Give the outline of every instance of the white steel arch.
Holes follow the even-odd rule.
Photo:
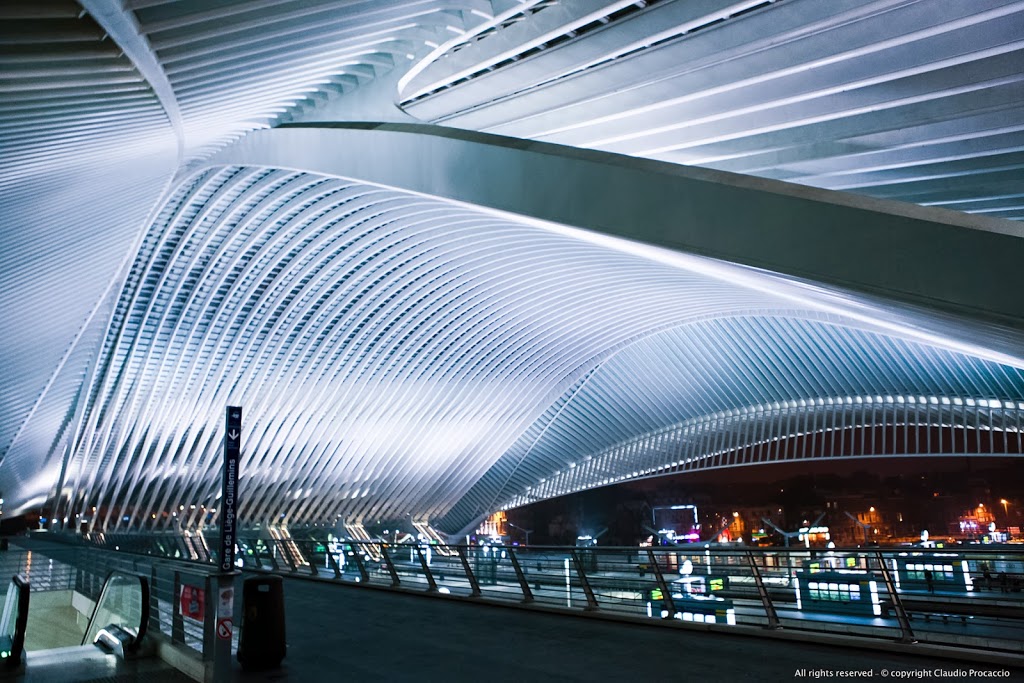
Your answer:
[[[886,316],[913,320],[898,311],[876,311],[876,321],[838,314],[822,291],[795,301],[784,280],[699,258],[659,264],[614,243],[589,244],[561,228],[426,196],[308,172],[268,168],[213,165],[183,181],[148,233],[119,297],[101,354],[106,363],[95,376],[63,487],[67,515],[108,531],[199,526],[216,521],[220,435],[208,420],[230,403],[246,409],[243,520],[267,524],[361,524],[382,519],[431,520],[449,533],[463,530],[493,509],[622,479],[697,467],[778,459],[763,445],[800,435],[858,429],[879,432],[882,448],[804,448],[799,457],[936,452],[1014,452],[1019,449],[1019,402],[1024,400],[1024,377],[1018,367],[930,344],[909,326],[895,335]],[[817,397],[913,395],[988,397],[1015,406],[997,421],[974,411],[958,420],[955,429],[998,431],[1009,438],[961,449],[950,435],[944,448],[914,431],[912,449],[884,448],[887,431],[901,425],[944,426],[940,412],[909,411],[901,422],[851,413],[842,402],[814,407]],[[794,410],[806,426],[793,431]]]
[[[228,402],[246,407],[243,515],[249,523],[349,523],[409,518],[457,533],[494,509],[632,477],[800,457],[1020,453],[1024,315],[1015,278],[1021,261],[1022,213],[1022,1],[748,0],[400,0],[243,2],[62,0],[0,9],[0,315],[8,329],[0,343],[0,492],[7,514],[57,505],[57,517],[101,529],[192,528],[216,521],[219,413]]]

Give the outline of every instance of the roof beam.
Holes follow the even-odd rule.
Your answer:
[[[212,164],[243,163],[304,170],[366,181],[459,201],[777,272],[999,327],[1018,337],[1024,328],[1024,307],[1014,282],[1024,250],[1024,228],[1009,221],[817,189],[771,180],[556,145],[420,124],[325,124],[309,123],[256,132],[211,160]]]
[[[117,0],[80,0],[83,7],[118,45],[150,85],[164,109],[177,139],[179,164],[184,155],[185,137],[183,121],[177,98],[164,70],[157,57],[143,33],[132,11],[127,9]]]

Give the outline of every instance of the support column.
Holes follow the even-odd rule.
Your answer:
[[[215,574],[211,579],[216,589],[213,597],[216,601],[213,633],[208,635],[206,640],[212,647],[211,665],[206,668],[206,683],[219,683],[233,678],[232,643],[234,632],[237,627],[234,623],[235,578],[241,574],[237,572]]]

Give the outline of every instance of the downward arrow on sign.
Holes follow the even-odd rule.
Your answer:
[[[233,430],[232,431],[228,433],[228,437],[232,440],[237,440],[239,435],[237,431]]]

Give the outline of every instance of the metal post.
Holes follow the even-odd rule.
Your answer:
[[[662,573],[658,562],[652,549],[648,549],[647,552],[649,557],[650,565],[653,569],[659,589],[662,593],[664,602],[668,613],[664,618],[667,619],[673,619],[676,611],[670,588],[667,584]]]
[[[419,543],[416,543],[415,547],[422,569],[428,581],[428,592],[437,592],[438,588],[426,560],[425,556]]]
[[[225,411],[225,434],[222,479],[222,494],[218,519],[220,531],[219,553],[221,573],[233,572],[235,568],[234,564],[238,521],[237,515],[238,503],[238,477],[240,464],[241,428],[241,406],[226,406]]]
[[[185,642],[183,620],[180,609],[180,598],[182,587],[179,571],[174,571],[173,576],[173,592],[171,600],[172,625],[171,634],[172,642],[182,644]]]
[[[880,570],[893,606],[901,632],[900,643],[916,643],[910,622],[899,595],[896,590],[894,582],[885,561],[881,551],[876,551],[875,555],[879,564]]]
[[[319,576],[318,564],[315,558],[315,541],[306,541],[305,543],[309,549],[307,550],[306,555],[311,572],[312,576],[317,577]],[[302,550],[298,542],[293,539],[292,542],[298,550],[300,554]]]
[[[280,570],[280,566],[276,558],[276,552],[271,548],[269,544],[265,544],[266,551],[273,571],[277,571]],[[262,563],[261,566],[262,569]]]
[[[587,579],[578,555],[574,548],[570,552],[574,564],[587,600],[587,605],[584,609],[590,611],[599,609],[599,605]]]
[[[329,563],[335,574],[334,579],[342,579],[342,572],[335,558],[333,553],[330,552],[330,549],[328,545],[327,550],[327,555]],[[341,544],[341,552],[344,553],[344,544]]]
[[[360,546],[356,546],[355,544],[351,544],[353,552],[353,560],[356,564],[361,578],[361,582],[365,583],[369,583],[369,574],[366,568],[365,563],[360,551]],[[342,547],[342,552],[345,552],[343,542]]]
[[[400,579],[396,569],[387,551],[387,546],[381,543],[381,553],[392,579],[392,586],[396,587],[400,586]]]
[[[774,605],[764,583],[758,566],[756,562],[752,551],[748,550],[746,553],[747,560],[750,567],[757,591],[764,607],[768,622],[767,629],[780,629],[782,628]]]
[[[294,562],[287,546],[283,544],[282,539],[273,539],[276,545],[280,550],[281,553],[284,557],[290,568],[290,572],[297,572],[297,566]]]
[[[251,539],[247,541],[253,556],[253,561],[255,565],[255,569],[259,570],[263,569],[262,557],[259,550],[259,539]]]
[[[260,552],[259,545],[259,539],[251,539],[247,541],[253,557],[254,568],[258,570],[263,570],[263,558]]]
[[[464,546],[457,546],[456,549],[465,571],[466,575],[471,587],[471,597],[481,597],[481,592],[479,584],[475,576],[472,571],[466,555]]]
[[[505,548],[508,551],[511,563],[513,567],[523,592],[523,603],[533,602],[534,598],[523,571],[512,548]]]
[[[237,572],[215,574],[213,578],[217,589],[212,599],[216,602],[208,607],[208,613],[215,612],[214,629],[212,636],[212,666],[206,669],[207,683],[218,683],[232,679],[232,639],[235,627],[234,622],[234,609],[235,579]]]
[[[210,666],[214,659],[214,642],[216,638],[216,607],[214,603],[216,599],[215,586],[213,575],[206,575],[204,583],[205,598],[208,603],[205,609],[203,629],[203,658],[205,669],[209,672],[212,667]],[[180,605],[171,607],[180,617]],[[180,642],[184,643],[184,639]]]
[[[151,588],[150,599],[150,615],[148,628],[150,632],[160,632],[159,602],[157,588],[157,566],[155,563],[150,566],[150,584]],[[73,589],[73,586],[68,587]]]

